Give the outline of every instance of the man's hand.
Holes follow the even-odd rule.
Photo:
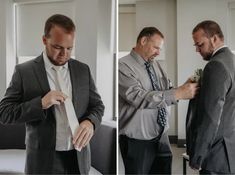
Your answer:
[[[67,97],[67,96],[60,91],[57,91],[53,90],[49,92],[42,98],[42,107],[43,109],[47,109],[51,107],[53,105],[59,105],[64,102]]]
[[[73,139],[73,143],[75,147],[76,148],[81,149],[87,145],[88,145],[88,144],[94,133],[94,127],[92,123],[88,120],[85,120],[80,123],[78,128],[75,134],[74,135]]]
[[[175,96],[176,100],[185,99],[190,99],[194,98],[196,94],[197,94],[199,89],[198,85],[199,84],[191,81],[193,80],[189,79],[183,84],[184,85],[178,87],[175,92]]]
[[[200,171],[201,170],[200,166],[199,168],[196,168],[190,165],[191,169],[195,170],[196,171]]]

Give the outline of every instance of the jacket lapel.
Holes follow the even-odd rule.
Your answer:
[[[35,59],[34,62],[35,62],[34,66],[34,70],[39,83],[43,93],[43,96],[48,92],[50,91],[50,88],[48,80],[43,59],[43,56],[41,55]]]
[[[78,66],[77,68],[75,64],[73,64],[74,59],[73,61],[71,58],[68,62],[69,69],[70,73],[71,84],[72,88],[72,101],[77,115],[79,114],[78,107],[78,101],[81,101],[77,98],[80,97],[81,90],[80,89],[82,86],[79,78],[77,77],[82,74],[80,72],[79,74]]]
[[[79,114],[79,110],[77,102],[80,100],[78,99],[76,98],[79,97],[80,97],[80,93],[83,91],[81,91],[82,83],[78,77],[78,76],[83,74],[79,71],[82,71],[77,68],[73,62],[75,60],[70,59],[68,63],[70,74],[71,83],[72,87],[72,100],[76,114],[78,115]],[[79,169],[81,174],[88,175],[89,173],[91,161],[90,156],[90,146],[88,145],[89,146],[84,147],[81,152],[78,152],[77,150],[77,156]]]

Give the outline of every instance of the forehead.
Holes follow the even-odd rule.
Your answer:
[[[164,40],[160,35],[156,34],[154,34],[154,35],[150,37],[150,39],[153,43],[154,44],[159,46],[163,44]]]
[[[193,38],[195,41],[200,40],[206,38],[207,38],[205,33],[203,29],[200,29],[194,33],[193,34]]]
[[[56,26],[52,28],[50,32],[50,37],[48,39],[55,44],[57,44],[64,47],[72,47],[73,45],[74,40],[75,36],[75,32],[71,32],[69,33],[65,31],[66,30],[60,27]]]
[[[60,36],[69,35],[74,36],[75,31],[74,33],[74,31],[70,32],[68,32],[63,28],[59,26],[56,26],[56,25],[52,27],[49,33],[51,37],[56,37]]]

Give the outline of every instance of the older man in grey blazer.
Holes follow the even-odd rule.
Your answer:
[[[70,58],[71,52],[73,47],[75,34],[75,26],[70,18],[58,14],[50,17],[46,22],[44,31],[43,42],[45,46],[45,51],[38,57],[33,60],[27,62],[16,66],[11,82],[6,91],[5,96],[0,103],[0,121],[5,124],[18,123],[25,123],[26,127],[26,166],[25,170],[27,174],[88,174],[90,166],[90,153],[89,142],[95,130],[99,127],[104,110],[104,106],[98,93],[90,73],[89,67],[85,64]],[[79,120],[80,125],[76,124],[77,130],[72,135],[70,119],[72,115],[71,111],[73,111],[73,121]],[[80,152],[74,149],[79,148]],[[71,101],[70,105],[65,105]]]
[[[227,46],[224,45],[224,36],[219,26],[216,22],[207,20],[200,23],[194,28],[192,34],[196,49],[196,51],[200,53],[204,60],[209,61],[205,67],[203,72],[202,83],[200,90],[196,112],[193,117],[192,130],[192,139],[190,154],[190,166],[194,169],[199,169],[201,174],[226,174],[235,173],[235,57]]]
[[[197,84],[195,83],[188,82],[177,88],[173,88],[165,72],[155,58],[160,52],[163,45],[164,37],[162,33],[155,27],[146,27],[139,34],[136,45],[128,55],[120,59],[119,64],[119,113],[120,117],[119,121],[120,147],[124,162],[126,174],[171,174],[172,154],[167,133],[168,127],[168,117],[170,113],[170,106],[177,103],[177,100],[182,99],[189,99],[195,96],[197,89]]]

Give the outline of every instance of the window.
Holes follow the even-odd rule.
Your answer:
[[[40,2],[30,1],[32,2],[27,1],[23,4],[21,0],[18,4],[16,0],[16,6],[15,10],[16,18],[15,22],[16,24],[16,46],[17,64],[22,63],[31,59],[32,59],[41,54],[44,49],[44,46],[42,40],[43,33],[45,22],[49,16],[58,13],[68,16],[72,19],[74,19],[75,13],[74,4],[73,6],[73,1],[46,1]],[[73,48],[72,56],[75,52]]]

